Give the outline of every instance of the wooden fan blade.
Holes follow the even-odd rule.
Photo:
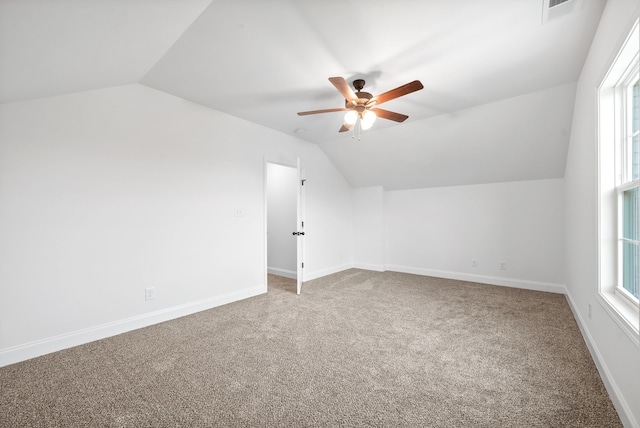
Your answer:
[[[330,77],[329,80],[344,97],[348,101],[352,100],[358,98],[353,91],[344,78],[340,77]]]
[[[370,110],[376,114],[377,118],[378,117],[398,122],[402,122],[406,120],[409,116],[402,114],[386,110],[378,108],[375,108]]]
[[[420,90],[424,88],[421,82],[417,80],[414,81],[409,83],[386,92],[375,97],[376,101],[378,105],[391,100],[408,94]]]
[[[343,124],[339,130],[339,132],[345,132],[350,130],[351,129],[347,127],[346,124]]]
[[[300,112],[296,113],[301,116],[308,115],[323,113],[333,112],[342,111],[346,111],[349,110],[343,107],[344,108],[335,108],[319,110],[317,110]]]

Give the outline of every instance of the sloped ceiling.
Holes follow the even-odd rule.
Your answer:
[[[9,102],[132,83],[140,83],[319,145],[353,186],[383,186],[388,189],[399,189],[563,177],[576,84],[603,8],[604,0],[576,0],[575,11],[559,19],[543,23],[544,0],[457,0],[377,0],[269,0],[48,0],[0,0],[0,102]],[[332,76],[366,79],[365,90],[376,95],[418,78],[425,89],[387,103],[384,108],[411,116],[402,124],[378,118],[373,128],[358,135],[337,132],[343,120],[341,112],[299,117],[295,112],[343,106],[344,100],[327,79]]]
[[[50,96],[139,82],[209,4],[210,0],[173,1],[169,0],[0,0],[0,103]]]

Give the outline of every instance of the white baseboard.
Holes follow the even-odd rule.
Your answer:
[[[297,272],[289,270],[270,267],[268,267],[267,270],[268,274],[271,274],[289,278],[293,279],[297,279]]]
[[[605,386],[622,422],[625,427],[636,428],[640,428],[640,423],[634,417],[629,405],[625,400],[619,389],[613,379],[610,372],[601,355],[588,329],[569,292],[565,292],[565,296],[576,320],[583,337]]]
[[[355,262],[336,266],[331,268],[313,272],[304,275],[304,281],[308,281],[339,272],[352,268],[375,271],[379,272],[390,271],[458,280],[525,289],[565,294],[566,290],[564,284],[551,283],[519,279],[515,278],[508,278],[469,274],[465,273],[439,270],[395,265],[383,265]]]
[[[373,271],[382,272],[386,271],[385,265],[381,265],[375,264],[365,263],[355,262],[353,265],[354,268]]]
[[[76,346],[113,336],[166,321],[217,307],[226,304],[262,294],[267,291],[265,285],[250,288],[207,299],[191,302],[152,312],[63,334],[0,350],[0,367]]]
[[[308,281],[336,273],[349,269],[354,267],[353,263],[347,263],[335,266],[330,268],[308,273],[304,271],[303,278],[304,282]]]
[[[430,269],[393,265],[387,265],[386,270],[405,273],[466,281],[517,288],[565,294],[567,290],[563,284],[541,282],[514,278],[507,278],[463,273]]]

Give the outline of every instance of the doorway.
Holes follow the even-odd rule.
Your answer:
[[[296,293],[300,292],[301,273],[298,267],[298,260],[302,257],[299,253],[300,242],[302,237],[298,225],[300,213],[299,207],[300,203],[299,168],[270,162],[266,162],[266,184],[265,188],[266,196],[266,258],[268,290],[277,289]]]

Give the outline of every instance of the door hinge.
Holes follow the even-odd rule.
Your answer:
[[[302,262],[302,266],[300,267],[304,268],[304,262]]]

